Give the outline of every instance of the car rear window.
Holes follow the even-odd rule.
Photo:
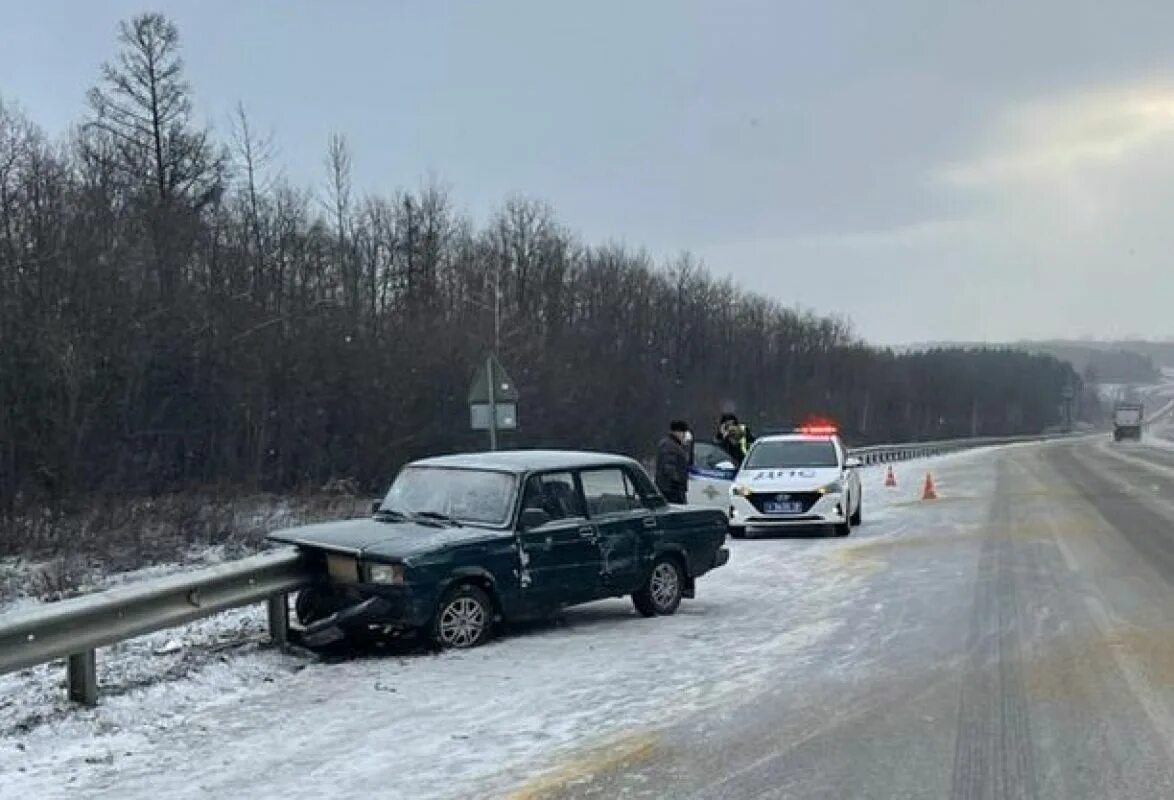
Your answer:
[[[835,446],[831,440],[784,440],[780,441],[760,441],[753,446],[744,464],[743,469],[815,467],[835,467],[839,465]]]

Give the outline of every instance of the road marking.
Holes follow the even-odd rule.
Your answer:
[[[628,767],[649,760],[655,752],[657,737],[651,733],[638,733],[629,735],[574,758],[553,770],[538,777],[508,795],[506,800],[539,800],[553,796],[572,784],[621,767]]]
[[[1081,572],[1079,562],[1066,536],[1062,534],[1053,514],[1040,514],[1041,521],[1047,528],[1051,535],[1069,572],[1076,574]],[[1021,463],[1016,465],[1024,474],[1026,478],[1035,483],[1039,491],[1030,493],[1034,496],[1045,497],[1069,497],[1080,498],[1079,492],[1072,487],[1062,490],[1057,490],[1054,483],[1046,482],[1036,468]],[[1039,464],[1044,464],[1041,457]]]
[[[1158,733],[1163,747],[1170,758],[1174,760],[1174,722],[1155,693],[1146,677],[1146,665],[1125,642],[1120,632],[1124,629],[1142,630],[1112,616],[1098,587],[1087,581],[1081,592],[1083,601],[1090,619],[1106,645],[1106,649],[1130,692],[1138,702],[1144,713]],[[1042,521],[1051,529],[1051,534],[1066,562],[1072,569],[1071,555],[1061,533],[1060,527],[1053,515],[1044,515]],[[1086,500],[1081,501],[1088,506],[1088,511],[1101,517],[1108,526],[1115,527],[1112,522]],[[1108,472],[1099,474],[1108,481],[1119,484]]]
[[[1156,463],[1147,459],[1138,457],[1103,444],[1097,448],[1103,453],[1116,460],[1144,468],[1148,471],[1158,473],[1168,477],[1174,474],[1174,468],[1169,465]]]
[[[1174,739],[1174,725],[1159,700],[1154,697],[1154,692],[1139,671],[1135,658],[1129,656],[1123,649],[1119,637],[1114,635],[1114,628],[1120,629],[1121,625],[1115,626],[1099,596],[1085,595],[1084,601],[1092,620],[1104,639],[1109,645],[1108,650],[1121,676],[1155,729],[1168,756],[1174,759],[1174,747],[1170,746]]]

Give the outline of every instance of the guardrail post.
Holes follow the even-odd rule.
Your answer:
[[[68,656],[67,676],[68,694],[71,701],[90,706],[95,705],[97,700],[96,658],[94,650],[88,650],[81,653],[72,654]]]
[[[269,597],[267,601],[268,624],[271,640],[275,645],[282,646],[286,645],[288,641],[288,596],[284,593]]]

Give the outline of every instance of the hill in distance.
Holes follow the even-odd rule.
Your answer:
[[[1160,381],[1162,368],[1174,369],[1174,341],[1114,340],[1083,340],[1068,340],[1017,341],[1004,343],[940,342],[910,345],[900,350],[917,350],[959,347],[1009,348],[1052,355],[1071,364],[1076,371],[1094,383],[1125,384],[1150,384]]]

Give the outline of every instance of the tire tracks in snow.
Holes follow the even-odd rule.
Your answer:
[[[1022,656],[1016,582],[1010,508],[1006,501],[1008,482],[1006,462],[1001,458],[997,465],[995,500],[987,535],[983,542],[975,585],[973,607],[967,646],[967,660],[960,692],[954,769],[951,800],[1033,799],[1038,797],[1027,701],[1021,666]]]

